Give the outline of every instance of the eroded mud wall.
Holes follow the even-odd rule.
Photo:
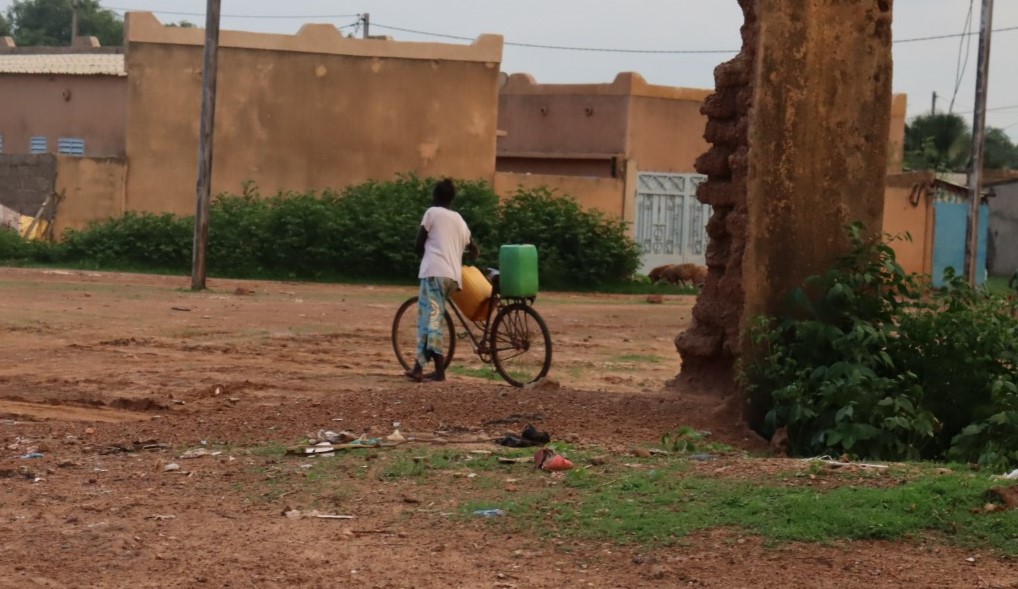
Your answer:
[[[736,361],[753,351],[746,333],[755,316],[780,311],[789,291],[809,275],[823,271],[846,248],[845,226],[856,219],[873,228],[880,228],[891,108],[891,0],[738,0],[744,12],[742,53],[715,69],[717,91],[704,102],[703,111],[708,117],[705,136],[713,147],[697,161],[697,170],[708,175],[697,196],[715,208],[707,229],[711,239],[707,252],[709,279],[696,304],[690,328],[675,340],[682,357],[683,380],[708,378],[720,385],[732,382]]]

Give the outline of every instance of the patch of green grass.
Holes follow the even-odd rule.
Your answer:
[[[347,503],[358,492],[350,489],[336,496],[337,481],[354,479],[416,485],[428,480],[448,482],[450,492],[471,498],[459,505],[463,520],[478,520],[474,510],[500,508],[506,515],[484,519],[486,524],[500,531],[533,533],[541,536],[616,542],[622,544],[675,545],[691,534],[712,529],[730,529],[760,536],[767,541],[826,543],[844,540],[921,540],[925,535],[965,547],[988,548],[1018,557],[1018,510],[983,512],[988,489],[1003,484],[958,465],[952,471],[939,464],[914,464],[892,467],[891,471],[840,471],[821,464],[769,475],[730,477],[698,474],[690,458],[691,451],[723,453],[724,445],[711,443],[704,433],[680,427],[666,439],[691,441],[693,448],[671,446],[672,453],[645,458],[614,457],[604,466],[588,466],[589,458],[604,452],[557,442],[549,445],[576,464],[557,484],[548,484],[549,474],[534,469],[532,464],[499,464],[497,456],[529,457],[535,449],[504,449],[481,455],[462,449],[413,446],[346,452],[327,459],[318,458],[300,475],[295,469],[305,458],[274,460],[260,472],[257,483],[234,489],[270,503],[297,489],[317,505],[333,506]],[[266,444],[249,449],[252,455],[279,458],[286,449],[280,444]],[[516,492],[505,493],[506,478],[518,479]]]
[[[462,376],[466,376],[488,380],[501,380],[501,376],[496,372],[492,366],[476,367],[459,364],[452,364],[447,369],[448,372]]]
[[[564,486],[527,494],[519,494],[497,505],[508,513],[500,525],[550,535],[626,543],[675,544],[690,533],[717,528],[741,529],[772,541],[830,542],[840,540],[884,539],[899,540],[933,533],[962,546],[989,546],[1011,555],[1018,555],[1018,510],[976,514],[986,501],[986,490],[1000,483],[966,474],[934,475],[919,473],[916,478],[891,488],[844,486],[822,491],[812,486],[791,487],[763,481],[683,475],[675,458],[657,460],[657,468],[612,474],[599,473],[583,468],[567,472]],[[463,506],[465,515],[491,505],[492,501],[473,501]]]
[[[660,356],[652,354],[624,354],[612,357],[610,361],[615,362],[642,363],[658,363],[663,360]]]
[[[998,294],[1007,294],[1015,291],[1009,285],[1009,277],[1000,277],[992,276],[988,277],[984,285],[987,290],[991,293]]]

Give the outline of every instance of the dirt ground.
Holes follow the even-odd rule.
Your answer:
[[[401,432],[486,437],[518,430],[527,420],[574,444],[624,453],[683,425],[710,431],[716,440],[750,452],[727,458],[731,473],[789,466],[783,458],[751,459],[767,448],[725,416],[716,397],[700,391],[665,389],[679,367],[672,339],[689,321],[692,297],[666,297],[663,305],[650,305],[640,295],[543,294],[536,305],[553,333],[555,387],[528,391],[476,376],[483,367],[461,342],[448,383],[412,384],[401,377],[388,341],[391,316],[410,288],[211,280],[208,292],[190,293],[186,277],[0,268],[0,587],[500,587],[1018,587],[1018,563],[998,556],[920,542],[849,542],[823,546],[792,544],[766,546],[752,535],[721,531],[702,534],[665,549],[507,533],[482,520],[454,516],[471,489],[468,478],[448,477],[438,484],[355,476],[314,486],[301,477],[302,461],[263,449],[291,445],[323,428],[386,435],[398,424]],[[284,518],[285,508],[353,514],[352,520]],[[215,453],[192,459],[180,458],[187,450],[214,448]],[[253,497],[251,488],[272,491]],[[530,480],[544,484],[536,470]]]

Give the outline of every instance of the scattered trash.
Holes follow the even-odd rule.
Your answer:
[[[154,440],[147,440],[145,441],[137,441],[133,442],[129,445],[123,444],[117,444],[106,447],[99,450],[99,454],[106,455],[110,454],[138,452],[143,450],[147,451],[158,450],[162,450],[170,448],[170,444],[166,443],[160,443]]]
[[[1016,469],[1003,476],[1004,479],[1012,479],[1010,480],[1018,479],[1018,469]]]
[[[323,519],[346,520],[351,520],[355,517],[351,515],[330,514],[320,512],[316,510],[306,511],[303,512],[299,510],[288,507],[283,510],[283,515],[289,519],[301,519],[312,518]]]
[[[169,464],[164,465],[163,470],[168,472],[173,471],[178,471],[181,469],[180,468],[179,464],[173,463],[169,463]]]
[[[803,460],[810,462],[818,461],[835,468],[839,467],[852,466],[862,468],[872,468],[880,470],[889,469],[889,465],[860,463],[855,463],[844,461],[836,461],[831,456],[826,455]]]
[[[171,307],[171,310],[185,312],[189,312],[192,310],[188,307],[180,307],[175,306]]]
[[[491,517],[502,516],[505,512],[501,509],[485,509],[475,510],[473,513],[474,515],[484,517]]]
[[[174,515],[159,515],[157,514],[155,515],[146,516],[144,519],[148,520],[163,521],[175,519],[177,517]]]
[[[44,456],[45,455],[39,452],[31,452],[21,456],[20,458],[25,459],[30,459],[43,458]]]
[[[543,470],[552,472],[569,470],[573,468],[573,463],[564,457],[558,454],[552,448],[543,448],[534,454],[534,461],[537,467]]]
[[[551,441],[550,434],[547,432],[537,430],[532,424],[527,424],[522,433],[523,438],[532,442],[540,444],[546,444]]]
[[[395,429],[392,434],[385,437],[386,440],[392,442],[405,442],[406,438],[400,433],[399,429]]]
[[[704,454],[693,454],[689,456],[689,460],[702,461],[710,461],[715,460],[716,457],[711,454],[702,453]]]
[[[194,459],[214,454],[214,453],[204,448],[198,448],[186,452],[179,456],[180,459]]]
[[[547,432],[539,431],[531,424],[527,424],[523,430],[521,436],[506,433],[503,437],[494,440],[496,444],[508,447],[528,447],[543,446],[551,441],[550,435]]]
[[[319,441],[324,441],[335,444],[339,444],[351,442],[359,438],[357,435],[349,431],[336,432],[329,430],[319,430],[315,437]]]
[[[531,462],[532,458],[528,457],[513,458],[501,456],[497,458],[497,462],[503,464],[508,464],[527,463]]]

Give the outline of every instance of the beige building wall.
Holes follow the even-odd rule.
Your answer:
[[[87,158],[64,156],[57,156],[55,192],[61,196],[54,224],[54,235],[58,238],[68,229],[82,229],[91,221],[121,216],[125,211],[125,197],[127,166],[123,158]]]
[[[368,180],[388,180],[400,173],[492,180],[494,174],[498,77],[502,48],[501,36],[484,35],[468,46],[344,38],[332,25],[306,25],[294,36],[223,31],[221,37],[214,149],[213,192],[240,192],[243,182],[254,181],[263,193],[339,188]],[[164,27],[149,13],[129,13],[127,23],[128,117],[127,151],[130,164],[127,209],[193,214],[200,110],[203,30]]]
[[[583,208],[596,210],[622,218],[625,214],[625,181],[619,178],[613,178],[532,174],[520,174],[504,172],[496,172],[494,183],[494,191],[503,199],[510,197],[519,189],[534,189],[540,187],[553,187],[558,195],[567,195],[576,199]]]
[[[123,77],[103,76],[21,74],[0,74],[0,133],[3,139],[3,153],[16,154],[30,154],[30,138],[34,136],[46,136],[49,152],[56,153],[58,139],[63,137],[84,139],[86,156],[122,156],[125,151],[127,80]]]
[[[897,239],[890,242],[899,264],[909,273],[932,274],[932,258],[934,229],[934,210],[930,188],[934,176],[929,173],[910,173],[892,175],[887,177],[883,215],[883,232],[892,236],[896,236],[908,233],[912,240]]]
[[[694,164],[697,157],[710,147],[703,138],[706,117],[700,113],[700,105],[712,91],[649,85],[638,76],[633,85],[629,116],[627,156],[640,162],[641,169],[650,172],[685,173],[695,173]]]

